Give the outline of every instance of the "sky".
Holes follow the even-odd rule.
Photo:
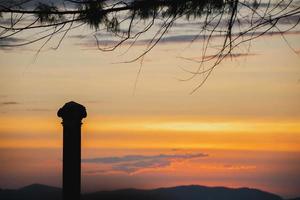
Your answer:
[[[199,63],[189,61],[189,59],[200,60],[202,45],[201,38],[192,44],[186,39],[195,33],[196,25],[191,23],[181,32],[173,31],[167,38],[145,57],[141,68],[140,62],[124,63],[139,54],[143,48],[143,42],[125,53],[128,44],[112,52],[102,52],[98,50],[88,27],[77,28],[63,43],[58,50],[44,49],[37,55],[39,44],[15,49],[0,48],[0,188],[17,188],[36,183],[61,186],[62,164],[62,131],[61,120],[56,114],[59,108],[69,101],[75,101],[85,106],[88,114],[82,125],[82,192],[88,192],[106,189],[133,188],[151,188],[193,184],[213,186],[242,187],[258,188],[287,197],[299,196],[300,174],[300,75],[299,63],[300,41],[298,30],[285,35],[290,45],[277,34],[263,36],[253,42],[249,51],[245,51],[248,46],[242,46],[234,52],[234,56],[225,60],[217,66],[205,84],[192,94],[189,93],[201,82],[203,77],[199,76],[189,81],[179,81],[191,76],[186,70],[198,69]],[[217,37],[214,42],[220,42]]]

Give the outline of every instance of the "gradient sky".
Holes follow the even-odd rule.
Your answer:
[[[241,47],[237,52],[242,54],[223,61],[216,69],[204,85],[192,95],[188,94],[201,82],[201,76],[189,81],[178,81],[191,75],[181,69],[196,69],[198,65],[183,58],[199,59],[202,45],[200,40],[191,44],[186,41],[187,35],[195,28],[192,24],[175,39],[170,38],[158,46],[145,57],[141,72],[135,90],[134,85],[140,66],[139,62],[125,64],[120,62],[133,58],[141,52],[142,44],[130,50],[125,56],[121,54],[126,47],[107,53],[97,51],[91,36],[81,37],[91,31],[86,27],[80,28],[56,51],[44,49],[36,58],[37,45],[18,49],[0,49],[0,188],[17,188],[33,183],[40,183],[61,186],[62,133],[61,120],[56,115],[57,110],[67,102],[73,100],[87,106],[88,117],[83,120],[82,143],[82,188],[84,192],[106,189],[126,188],[130,187],[147,188],[194,184],[214,186],[243,187],[255,187],[287,197],[299,196],[300,174],[300,77],[299,59],[300,45],[299,32],[295,31],[285,36],[296,52],[292,51],[280,35],[268,35],[255,40],[249,52],[245,51],[246,47]]]

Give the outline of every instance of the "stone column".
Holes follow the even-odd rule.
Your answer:
[[[75,102],[71,101],[71,102],[66,103],[63,107],[59,109],[57,115],[63,119],[62,123],[63,127],[63,200],[80,200],[81,180],[81,124],[82,124],[81,120],[87,116],[85,107]]]

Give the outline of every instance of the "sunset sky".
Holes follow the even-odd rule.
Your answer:
[[[189,81],[179,81],[190,76],[185,70],[197,69],[198,64],[187,59],[200,59],[202,46],[200,38],[192,44],[184,37],[196,32],[196,27],[190,23],[185,30],[170,32],[171,36],[155,47],[144,59],[140,75],[137,77],[141,62],[121,63],[136,57],[144,47],[142,43],[124,54],[128,46],[122,47],[113,52],[102,52],[97,50],[89,27],[76,28],[57,50],[50,50],[51,43],[36,56],[36,52],[40,44],[13,49],[0,48],[0,188],[16,188],[35,183],[61,186],[62,164],[62,131],[61,120],[56,115],[57,110],[69,101],[76,101],[86,107],[88,115],[83,121],[82,134],[82,191],[87,192],[105,189],[130,188],[151,188],[195,184],[213,186],[242,187],[254,187],[288,197],[299,196],[300,172],[300,32],[296,30],[284,35],[294,50],[277,34],[264,36],[252,42],[249,53],[246,45],[236,50],[236,56],[224,60],[214,71],[206,83],[194,93],[189,94],[201,81],[203,77],[199,76]]]

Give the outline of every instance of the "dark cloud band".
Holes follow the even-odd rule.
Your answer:
[[[144,169],[155,168],[160,168],[169,166],[174,162],[180,160],[180,161],[192,159],[200,158],[208,156],[207,154],[199,153],[195,154],[170,154],[148,155],[127,155],[120,157],[104,157],[90,158],[82,159],[83,164],[84,163],[91,163],[106,164],[110,164],[111,166],[111,170],[129,173],[133,173]],[[99,173],[99,170],[94,171]]]

